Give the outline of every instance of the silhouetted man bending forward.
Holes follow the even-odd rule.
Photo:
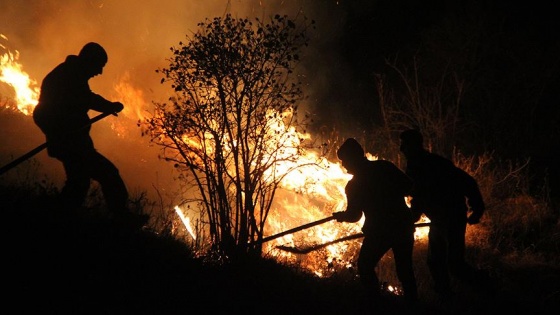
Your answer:
[[[347,210],[333,213],[334,218],[340,222],[358,222],[364,213],[365,219],[362,229],[364,236],[358,259],[358,274],[370,298],[374,299],[380,295],[380,284],[375,269],[377,264],[387,251],[392,249],[398,278],[402,285],[405,299],[410,303],[414,303],[417,298],[417,288],[412,259],[414,240],[414,222],[411,210],[406,206],[405,198],[412,187],[412,181],[395,165],[389,161],[381,160],[371,161],[366,158],[362,147],[354,138],[349,138],[342,145],[336,153],[346,171],[354,176],[347,184],[345,190],[347,201]]]
[[[99,95],[92,92],[88,84],[89,79],[102,73],[108,59],[107,53],[102,46],[94,42],[90,42],[83,46],[78,55],[70,55],[47,75],[42,82],[39,102],[32,114],[35,122],[46,136],[48,155],[61,161],[66,174],[66,181],[61,193],[62,202],[65,209],[71,210],[79,208],[83,203],[87,195],[90,185],[90,180],[96,180],[100,185],[109,210],[114,216],[116,220],[127,222],[133,221],[141,227],[147,220],[146,216],[135,215],[127,209],[128,191],[117,169],[112,162],[97,151],[90,136],[89,110],[116,114],[124,109],[123,103],[109,101]]]

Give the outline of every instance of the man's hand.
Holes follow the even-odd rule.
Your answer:
[[[345,222],[345,211],[341,211],[337,212],[333,212],[332,215],[337,222]]]
[[[113,115],[117,116],[117,113],[121,112],[124,108],[124,105],[122,103],[118,102],[114,102],[112,103],[114,107],[113,111]]]
[[[471,213],[467,219],[467,223],[471,225],[478,224],[480,221],[480,215],[473,213],[472,214]]]

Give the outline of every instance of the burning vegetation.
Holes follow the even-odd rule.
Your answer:
[[[182,180],[186,185],[181,204],[162,211],[175,213],[172,233],[182,237],[204,256],[205,251],[220,249],[232,236],[238,248],[252,248],[252,243],[261,244],[255,248],[282,263],[297,264],[322,277],[331,275],[338,270],[353,267],[353,260],[360,244],[360,237],[344,242],[336,241],[341,238],[359,234],[363,220],[356,224],[336,224],[329,222],[301,231],[263,242],[262,239],[300,225],[328,217],[335,211],[343,210],[345,206],[344,186],[350,178],[338,162],[330,162],[321,149],[302,142],[312,142],[311,135],[297,130],[305,127],[305,122],[297,117],[297,100],[302,98],[302,91],[288,79],[298,59],[298,48],[305,44],[305,29],[296,30],[295,23],[285,17],[276,16],[272,29],[276,34],[262,33],[261,37],[251,38],[265,29],[265,23],[259,25],[256,31],[248,21],[228,18],[207,22],[225,43],[204,43],[212,32],[196,34],[193,41],[200,46],[183,46],[174,50],[175,56],[169,69],[161,70],[181,96],[171,100],[175,105],[156,104],[156,110],[151,117],[141,109],[146,106],[143,93],[129,84],[126,74],[113,88],[126,105],[123,114],[144,121],[154,141],[163,148],[164,158],[184,170]],[[29,117],[38,101],[38,83],[29,77],[18,60],[18,53],[7,52],[2,55],[1,81],[12,89],[17,110]],[[110,126],[119,136],[125,136],[132,131],[118,122]],[[293,249],[329,243],[333,243],[302,255]],[[427,228],[417,228],[417,240],[424,239]],[[211,58],[230,60],[220,67],[211,62]],[[236,32],[245,34],[239,43],[230,40]],[[210,45],[229,48],[223,51],[213,50]],[[245,52],[235,58],[231,54],[236,51]],[[209,180],[222,177],[223,184]],[[274,39],[269,43],[261,43],[262,38]],[[180,81],[191,75],[193,82]],[[193,63],[187,68],[182,64],[188,60]],[[220,205],[228,205],[228,210],[221,209]],[[206,72],[206,78],[195,75]],[[227,96],[218,97],[219,91]],[[209,56],[203,51],[213,51]],[[239,171],[249,168],[249,173]],[[270,57],[257,59],[261,55]],[[286,36],[293,36],[290,42]],[[231,33],[222,32],[227,28]],[[271,79],[274,84],[266,83]],[[370,154],[371,159],[378,158]]]
[[[254,249],[261,255],[281,263],[300,267],[323,279],[329,279],[341,274],[354,275],[356,253],[360,246],[361,221],[355,224],[336,224],[327,220],[322,224],[269,240],[270,236],[328,217],[334,212],[345,209],[344,187],[349,178],[339,163],[329,159],[328,146],[317,145],[313,135],[306,132],[306,121],[299,116],[297,103],[303,99],[300,81],[291,81],[299,56],[298,49],[306,45],[305,29],[298,29],[293,21],[281,16],[274,17],[271,25],[258,21],[254,24],[244,19],[227,18],[211,20],[199,24],[206,29],[173,49],[169,68],[159,70],[176,93],[167,103],[156,103],[154,110],[149,112],[145,93],[130,83],[126,73],[114,87],[114,91],[126,106],[123,115],[129,120],[137,120],[143,131],[162,151],[162,158],[175,167],[182,187],[177,203],[160,202],[152,228],[156,235],[170,235],[190,246],[195,257],[209,257],[209,252],[219,253],[219,259],[225,260]],[[485,251],[516,256],[518,263],[529,252],[535,251],[542,260],[557,260],[558,223],[545,199],[527,196],[519,187],[527,186],[523,165],[504,168],[493,166],[493,156],[482,156],[475,160],[456,154],[455,159],[459,165],[480,180],[484,196],[488,203],[488,215],[481,226],[469,228],[467,238],[471,254]],[[0,52],[0,86],[3,98],[0,104],[27,116],[31,115],[39,94],[37,81],[29,77],[19,62],[19,53],[2,44]],[[125,139],[138,130],[116,120],[110,127],[112,132]],[[392,268],[387,262],[382,262],[389,291],[399,294]],[[416,239],[419,250],[425,249],[425,241],[429,226],[416,228]],[[429,280],[420,278],[420,286],[427,287]],[[477,262],[482,266],[492,260],[483,258]],[[368,157],[374,159],[379,157],[375,152]],[[205,42],[214,35],[215,42]],[[424,216],[419,223],[429,223]],[[552,257],[546,255],[550,249]]]

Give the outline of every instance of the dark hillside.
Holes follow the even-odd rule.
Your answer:
[[[493,279],[487,286],[467,289],[447,303],[435,302],[427,291],[426,277],[419,266],[418,273],[421,301],[415,310],[407,310],[396,296],[389,296],[373,306],[362,295],[357,281],[336,277],[328,279],[317,278],[294,267],[284,266],[266,258],[220,265],[195,257],[184,243],[147,230],[139,231],[128,230],[87,209],[80,213],[61,213],[49,206],[50,197],[39,198],[25,195],[19,190],[2,188],[0,192],[3,215],[3,301],[3,307],[17,313],[68,314],[188,314],[195,313],[218,314],[402,314],[409,311],[413,314],[496,314],[506,312],[517,314],[552,314],[560,305],[560,269],[549,266],[506,267],[500,264],[498,257],[489,269]]]
[[[315,277],[266,259],[226,265],[205,262],[200,258],[196,258],[184,243],[157,234],[148,230],[134,231],[117,225],[99,215],[88,213],[86,208],[82,214],[59,213],[56,209],[48,209],[49,202],[26,200],[14,208],[4,209],[3,250],[4,263],[3,276],[4,296],[10,307],[19,313],[94,314],[183,314],[195,311],[213,314],[238,312],[247,314],[319,311],[324,313],[353,310],[358,313],[362,304],[339,303],[337,296],[342,288],[323,286]],[[351,287],[344,294],[351,294],[355,287]],[[4,194],[10,199],[13,194]]]

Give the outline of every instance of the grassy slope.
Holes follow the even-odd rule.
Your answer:
[[[238,313],[251,314],[402,314],[408,311],[397,298],[389,297],[373,306],[362,296],[357,282],[342,278],[318,279],[294,267],[280,265],[270,260],[262,259],[227,265],[208,264],[194,257],[188,248],[181,242],[160,236],[150,231],[129,231],[98,216],[82,214],[63,214],[48,207],[48,202],[27,198],[18,198],[16,194],[3,191],[1,203],[3,210],[3,289],[4,307],[16,313],[28,313],[32,311],[63,314],[188,314],[195,312],[214,314]],[[511,267],[495,262],[488,268],[493,280],[488,286],[463,287],[452,301],[440,302],[430,292],[425,269],[419,265],[418,272],[421,301],[413,314],[493,314],[512,312],[516,314],[550,314],[560,310],[560,268],[541,264]]]

